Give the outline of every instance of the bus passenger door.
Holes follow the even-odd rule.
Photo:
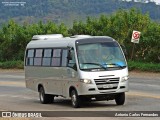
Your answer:
[[[77,79],[77,67],[75,59],[75,54],[74,49],[71,49],[67,51],[63,51],[62,56],[62,64],[65,63],[66,63],[65,66],[66,64],[65,68],[64,66],[65,72],[62,72],[66,74],[63,74],[63,78],[62,89],[62,93],[64,97],[67,97],[69,94],[69,87],[72,83],[73,85]],[[66,60],[64,60],[64,63],[63,60],[63,55],[65,59],[66,58]],[[64,56],[63,54],[64,52]]]

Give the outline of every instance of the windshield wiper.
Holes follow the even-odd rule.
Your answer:
[[[97,63],[81,63],[84,64],[88,64],[95,65],[99,66],[105,70],[108,69],[106,67],[101,64]],[[88,68],[91,69],[100,69],[98,68]]]

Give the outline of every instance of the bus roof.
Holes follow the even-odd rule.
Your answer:
[[[32,41],[29,42],[27,46],[27,48],[47,48],[58,47],[56,48],[61,47],[65,47],[69,46],[71,47],[75,46],[75,41],[77,40],[81,40],[82,38],[83,42],[86,38],[86,40],[93,39],[97,39],[98,41],[98,38],[104,38],[110,41],[116,41],[112,38],[107,36],[97,36],[83,35],[79,35],[68,37],[64,37],[60,34],[53,34],[51,35],[37,35],[33,36]]]

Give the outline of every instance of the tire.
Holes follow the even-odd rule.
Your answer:
[[[54,96],[49,94],[45,94],[45,91],[43,87],[41,87],[39,91],[39,97],[40,101],[42,104],[53,103],[54,99]]]
[[[75,108],[79,108],[81,103],[81,101],[78,95],[76,90],[72,90],[71,93],[71,98],[72,106]]]
[[[117,93],[115,100],[117,105],[123,105],[125,102],[125,93],[119,93],[118,95]]]

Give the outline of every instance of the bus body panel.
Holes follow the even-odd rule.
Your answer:
[[[70,86],[75,86],[75,82],[76,84],[78,81],[77,72],[71,69],[72,68],[55,67],[57,68],[49,67],[29,67],[25,69],[25,70],[27,74],[25,75],[26,77],[26,87],[31,89],[35,91],[38,91],[38,85],[42,85],[44,88],[46,92],[46,93],[56,95],[60,95],[65,97],[69,97],[69,95],[68,91]]]

